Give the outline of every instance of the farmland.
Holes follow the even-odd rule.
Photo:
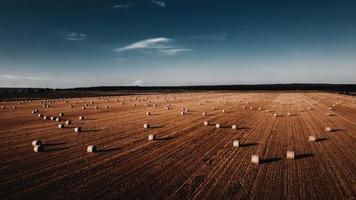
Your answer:
[[[356,199],[356,98],[352,96],[318,92],[203,92],[186,92],[188,93],[148,94],[102,97],[74,98],[43,100],[0,102],[0,117],[0,199],[18,199],[31,198],[44,199],[83,198],[150,199],[282,199]],[[33,140],[42,140],[44,151],[36,152],[31,144]],[[96,145],[97,151],[93,153],[86,152],[88,145]],[[60,122],[38,117],[38,113],[44,116],[60,118]],[[250,161],[253,154],[258,155],[261,161],[257,164]],[[295,159],[286,159],[287,151],[295,151]],[[232,145],[235,139],[240,142],[239,148]],[[153,141],[147,139],[150,134],[156,136]],[[308,141],[309,136],[315,136],[316,141]],[[77,133],[73,130],[79,126],[82,130]],[[64,124],[64,128],[58,128],[59,123]],[[216,123],[220,123],[220,128],[216,128]],[[144,124],[149,124],[149,128],[144,128]],[[332,131],[326,131],[326,127],[330,127]],[[204,126],[206,120],[210,125]],[[35,108],[38,112],[32,113]],[[68,119],[71,123],[65,124]]]

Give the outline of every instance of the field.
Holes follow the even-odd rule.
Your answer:
[[[66,198],[83,199],[104,198],[127,199],[306,199],[356,199],[356,97],[337,94],[314,92],[297,93],[285,92],[215,92],[193,93],[151,94],[103,97],[73,98],[47,101],[41,100],[0,102],[0,117],[0,199],[62,199]],[[44,144],[43,152],[34,152],[31,142],[40,139]],[[38,117],[38,114],[58,117],[60,111],[64,113],[60,122]],[[98,151],[94,153],[86,152],[88,145],[97,145]],[[260,164],[251,163],[253,153],[260,156]],[[57,125],[71,119],[72,124],[59,129]],[[287,150],[295,152],[295,159],[286,159]],[[154,134],[157,138],[151,142],[147,138],[149,134]],[[233,147],[233,140],[240,140],[240,147]],[[308,136],[316,136],[316,142],[308,142]],[[82,131],[78,133],[73,132],[75,127],[81,127]],[[221,123],[220,129],[215,127],[215,123]],[[333,131],[327,132],[325,127],[331,127]],[[151,127],[146,129],[142,126],[146,123]],[[35,109],[39,109],[36,114],[30,113]],[[204,126],[205,120],[211,124]],[[82,115],[84,120],[77,119]],[[230,127],[235,124],[236,130]],[[169,109],[165,109],[169,103]]]

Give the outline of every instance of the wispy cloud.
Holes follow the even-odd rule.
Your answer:
[[[126,9],[132,6],[132,4],[117,4],[111,7],[113,9]]]
[[[51,79],[39,77],[29,76],[18,76],[14,75],[4,74],[5,75],[0,75],[0,79],[5,80],[23,80],[40,81],[47,81],[51,80]]]
[[[176,48],[174,49],[162,49],[158,51],[161,53],[167,55],[175,55],[182,52],[189,51],[191,50],[189,49],[180,48]]]
[[[227,35],[226,33],[216,33],[212,34],[202,34],[193,36],[194,39],[198,39],[211,40],[222,40],[226,39]]]
[[[248,33],[252,31],[252,29],[251,28],[246,28],[248,29],[245,29],[241,32],[245,33]]]
[[[187,51],[190,49],[181,48],[174,45],[173,46],[174,41],[172,39],[163,37],[158,37],[156,38],[152,38],[144,40],[139,41],[120,48],[115,49],[116,52],[122,52],[136,50],[147,50],[151,52],[155,52],[166,55],[175,55],[182,52]]]
[[[70,33],[65,33],[64,37],[65,37],[66,40],[70,40],[74,41],[79,40],[84,40],[87,36],[87,35],[83,33],[69,32]]]
[[[154,0],[150,0],[150,2],[162,8],[166,7],[166,3],[164,1]]]

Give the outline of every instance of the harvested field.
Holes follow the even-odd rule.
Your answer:
[[[67,198],[164,199],[356,199],[356,97],[325,93],[251,93],[212,93],[200,93],[156,94],[121,96],[77,98],[26,101],[20,104],[15,101],[0,103],[5,108],[0,110],[0,199],[62,199]],[[44,119],[38,115],[59,117],[59,113],[63,113],[60,118],[64,122],[70,119],[71,123],[63,124],[64,128],[57,128],[58,122]],[[43,151],[35,153],[32,144],[33,140],[42,140]],[[260,157],[260,164],[251,163],[251,157],[254,153]],[[286,151],[295,151],[295,159],[286,159]],[[87,153],[88,145],[95,145],[97,149],[94,153]],[[308,136],[316,136],[316,142],[309,142]],[[239,140],[239,148],[233,146],[233,140]],[[147,140],[149,134],[154,134],[155,140]],[[181,116],[181,108],[190,109]],[[81,127],[81,132],[74,132],[74,127]],[[332,131],[326,132],[324,127],[331,127]],[[143,128],[143,124],[150,124],[148,129]],[[33,109],[38,109],[37,114],[32,114]],[[208,121],[210,125],[204,126],[204,121]],[[84,120],[79,120],[79,116],[85,116]],[[215,124],[220,124],[220,128],[215,128]],[[278,117],[273,117],[274,113],[278,113]]]

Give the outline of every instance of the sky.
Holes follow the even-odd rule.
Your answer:
[[[39,87],[62,88],[101,86],[169,86],[192,85],[297,83],[341,83],[356,84],[356,0],[350,0],[218,0],[39,0],[0,0],[0,87]]]

